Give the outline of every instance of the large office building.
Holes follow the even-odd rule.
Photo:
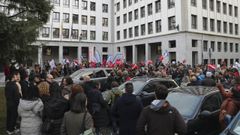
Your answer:
[[[73,59],[82,57],[84,59],[91,60],[91,56],[97,51],[101,54],[102,59],[106,59],[109,54],[114,55],[117,51],[123,54],[126,61],[134,63],[142,61],[151,60],[155,61],[164,53],[168,54],[163,61],[165,62],[172,61],[186,61],[186,63],[191,65],[211,62],[214,64],[218,64],[224,61],[229,65],[239,60],[240,56],[239,50],[240,38],[239,31],[240,19],[239,14],[240,0],[53,0],[54,8],[47,24],[40,30],[39,39],[36,45],[39,45],[38,53],[39,63],[41,59],[46,60],[53,58],[58,61],[60,61],[65,58]]]

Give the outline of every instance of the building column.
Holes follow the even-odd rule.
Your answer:
[[[145,61],[146,63],[149,59],[149,44],[147,42],[145,45]]]
[[[80,63],[82,62],[82,49],[79,45],[77,48],[77,58]]]
[[[43,53],[41,44],[39,47],[38,45],[38,65],[39,63],[42,68],[43,65],[43,61],[42,63],[43,59],[42,57],[44,56],[42,55]]]
[[[63,46],[59,46],[59,63],[62,63],[63,59]]]
[[[136,63],[136,57],[137,59],[136,50],[136,45],[133,45],[132,48],[132,57],[133,55],[132,62],[133,64]]]
[[[122,47],[121,48],[121,52],[123,55],[124,62],[126,62],[126,50],[124,46]]]

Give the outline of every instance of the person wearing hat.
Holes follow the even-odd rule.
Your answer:
[[[212,72],[208,72],[210,71],[206,72],[206,77],[202,82],[202,86],[209,86],[212,87],[210,86],[215,87],[216,86],[216,82],[212,79],[212,74],[213,76]]]

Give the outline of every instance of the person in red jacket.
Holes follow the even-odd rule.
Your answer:
[[[5,82],[11,79],[9,78],[10,72],[10,68],[8,64],[5,64],[4,67],[4,72],[5,78]]]

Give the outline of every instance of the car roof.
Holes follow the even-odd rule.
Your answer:
[[[135,77],[131,80],[134,81],[144,81],[145,82],[154,80],[167,81],[175,81],[173,79],[167,78],[162,78],[154,77],[142,76],[138,76],[140,77]]]
[[[205,96],[209,95],[213,93],[219,92],[219,90],[215,87],[198,86],[187,86],[185,87],[174,88],[173,87],[172,92],[177,92],[185,94],[188,94],[196,96]]]

